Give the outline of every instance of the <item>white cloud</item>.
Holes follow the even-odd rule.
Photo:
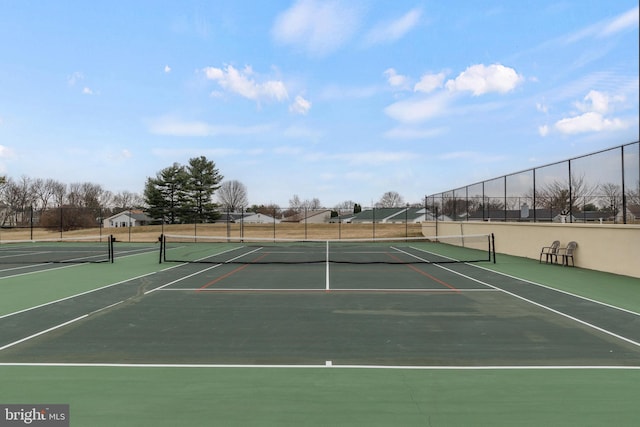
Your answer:
[[[628,124],[617,118],[610,119],[606,118],[599,112],[591,111],[575,117],[562,119],[555,123],[555,128],[562,133],[567,134],[572,134],[590,132],[596,132],[623,129],[627,128]]]
[[[0,145],[0,158],[7,158],[12,157],[14,153],[12,149],[6,146],[2,145]]]
[[[442,87],[447,73],[442,72],[437,74],[424,74],[421,78],[419,82],[414,86],[414,91],[418,92],[429,93],[433,91]]]
[[[365,38],[367,44],[373,44],[393,42],[401,38],[415,27],[419,22],[422,15],[422,9],[416,8],[411,10],[399,18],[389,22],[382,23],[371,29]]]
[[[170,73],[171,71],[171,67],[169,65],[165,65],[164,70],[165,73]]]
[[[271,125],[246,126],[222,125],[213,125],[200,121],[186,121],[170,116],[165,116],[147,121],[149,133],[159,135],[189,137],[200,137],[220,135],[244,135],[261,134],[271,129]]]
[[[575,105],[580,111],[585,112],[594,111],[603,114],[610,112],[612,108],[611,103],[624,102],[625,98],[622,96],[613,96],[613,97],[606,93],[594,90],[591,90],[584,98],[584,102],[576,102]]]
[[[622,14],[615,18],[610,22],[606,24],[600,33],[601,36],[607,36],[626,30],[626,29],[637,28],[639,24],[639,8],[637,5],[636,7]]]
[[[543,137],[547,136],[549,132],[549,126],[547,125],[543,125],[538,127],[538,133]]]
[[[272,28],[272,35],[276,42],[300,48],[314,56],[324,56],[337,50],[352,37],[359,26],[360,18],[358,11],[351,2],[334,0],[323,1],[315,0],[298,0],[295,4],[277,17]]]
[[[84,77],[83,73],[79,72],[73,72],[67,79],[69,86],[75,86],[75,84],[84,79]]]
[[[309,111],[311,109],[312,103],[304,98],[302,96],[298,95],[290,106],[289,109],[290,112],[303,115],[306,115]]]
[[[446,92],[442,92],[426,98],[415,98],[407,100],[403,100],[392,104],[385,108],[384,112],[390,117],[398,121],[406,123],[414,123],[424,121],[443,114],[448,107],[451,100],[451,95]]]
[[[398,74],[394,68],[390,68],[385,70],[383,74],[387,77],[387,80],[390,86],[395,87],[404,87],[408,81],[407,77],[402,75]]]
[[[536,103],[536,108],[539,112],[546,113],[544,114],[548,113],[548,106],[542,103]]]
[[[93,90],[88,87],[84,87],[82,91],[83,94],[88,95],[92,95],[94,94]]]
[[[252,77],[254,74],[252,69],[248,67],[241,71],[228,64],[224,69],[212,67],[206,67],[203,70],[207,79],[217,81],[218,85],[229,92],[234,93],[251,100],[258,101],[265,99],[273,99],[278,101],[282,101],[288,99],[288,93],[285,85],[282,81],[276,80],[268,80],[260,83],[255,81]]]
[[[506,93],[513,90],[523,79],[513,68],[507,67],[500,64],[494,64],[487,66],[481,64],[477,64],[469,67],[454,79],[447,81],[446,86],[451,92],[462,91],[470,91],[476,96],[491,92]]]
[[[639,8],[638,6],[623,13],[612,19],[605,20],[581,29],[573,33],[564,36],[560,41],[566,44],[571,44],[587,38],[601,38],[608,37],[625,30],[630,29],[637,28],[639,24]]]
[[[626,100],[625,95],[611,95],[605,92],[594,90],[590,90],[583,100],[574,103],[574,105],[582,114],[577,115],[560,119],[555,123],[554,128],[560,132],[566,134],[572,134],[590,132],[610,131],[628,128],[632,123],[618,118],[608,117],[616,108],[619,104],[623,105]]]

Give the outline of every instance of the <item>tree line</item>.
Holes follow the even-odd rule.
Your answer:
[[[100,184],[88,182],[66,184],[54,179],[46,179],[23,177],[16,179],[0,176],[0,226],[10,227],[36,224],[40,226],[65,229],[97,226],[105,218],[128,209],[142,209],[156,221],[172,224],[216,221],[223,212],[237,212],[241,210],[271,215],[277,211],[284,217],[322,208],[319,198],[303,199],[295,193],[289,201],[289,206],[283,210],[277,204],[263,205],[249,205],[246,186],[238,180],[223,181],[223,177],[213,161],[203,156],[190,158],[186,165],[175,163],[159,171],[152,177],[147,178],[142,195],[127,191],[115,193],[104,189]],[[389,191],[384,194],[374,207],[405,207],[404,199],[397,192]],[[349,211],[355,213],[362,211],[362,205],[348,199],[334,207],[335,212]],[[66,216],[61,212],[70,212]]]
[[[0,227],[30,225],[34,221],[43,226],[60,226],[60,215],[53,211],[76,209],[76,218],[83,217],[81,226],[95,226],[100,216],[108,216],[115,212],[130,208],[134,206],[138,207],[143,205],[143,200],[138,194],[126,191],[116,193],[106,190],[99,184],[88,182],[66,184],[54,179],[36,179],[24,176],[16,180],[9,177],[0,177]],[[87,214],[78,214],[82,210]]]

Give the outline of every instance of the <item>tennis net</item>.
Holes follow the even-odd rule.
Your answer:
[[[166,234],[160,237],[160,262],[206,263],[223,264],[293,264],[316,263],[381,264],[449,263],[495,261],[494,240],[493,235],[470,235],[394,238],[348,239],[332,240],[313,240],[238,238],[218,236],[174,235]]]
[[[51,263],[98,263],[113,262],[114,258],[113,243],[113,236],[95,236],[67,238],[60,238],[37,240],[0,240],[0,264],[28,264]]]

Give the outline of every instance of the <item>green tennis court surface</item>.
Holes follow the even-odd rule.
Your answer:
[[[417,255],[392,246],[375,255],[394,262],[364,263],[315,262],[287,263],[158,263],[158,245],[116,245],[116,264],[7,268],[0,271],[0,355],[3,403],[38,401],[71,404],[72,425],[174,425],[177,418],[181,424],[234,425],[547,425],[633,425],[640,413],[636,403],[640,388],[640,326],[638,280],[506,257],[500,262],[437,264],[409,261]]]

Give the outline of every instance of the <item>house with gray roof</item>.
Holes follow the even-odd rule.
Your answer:
[[[103,220],[103,224],[104,228],[123,227],[132,227],[148,225],[152,223],[153,219],[141,210],[126,210],[109,217]]]

